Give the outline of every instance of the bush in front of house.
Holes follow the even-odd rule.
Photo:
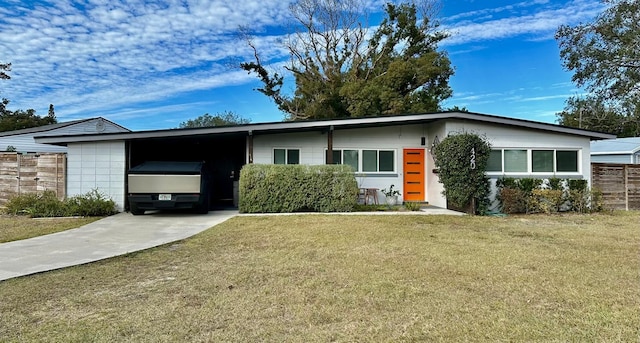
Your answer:
[[[52,217],[75,216],[107,216],[117,213],[115,202],[102,194],[95,190],[89,192],[83,195],[75,196],[64,200],[60,200],[53,191],[47,190],[39,194],[24,194],[13,197],[7,202],[5,212],[9,214],[18,215],[27,215],[31,217]]]
[[[358,190],[357,182],[350,166],[344,165],[318,165],[314,166],[300,165],[280,165],[246,164],[241,171],[239,186],[239,210],[243,213],[281,213],[306,211],[319,212],[348,212],[353,210],[357,202]]]
[[[583,213],[599,212],[604,210],[602,196],[598,190],[589,190],[587,180],[576,180],[572,179],[564,180],[557,178],[544,179],[526,178],[502,178],[497,180],[496,185],[498,189],[497,197],[501,210],[506,214],[527,213],[543,213],[547,214],[568,211]]]
[[[5,211],[9,214],[18,215],[27,215],[33,217],[59,217],[67,215],[67,210],[64,202],[58,199],[55,192],[48,190],[38,194],[23,194],[10,198],[6,205]]]
[[[464,209],[473,214],[483,214],[488,212],[490,187],[489,180],[485,173],[491,149],[489,142],[483,137],[473,133],[461,132],[447,137],[434,148],[433,152],[438,173],[439,182],[443,184],[444,188],[443,194],[453,208]]]
[[[67,199],[66,204],[70,215],[79,216],[108,216],[117,213],[116,205],[114,201],[95,189],[83,195],[78,195]]]

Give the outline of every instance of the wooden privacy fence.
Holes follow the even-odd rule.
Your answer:
[[[605,206],[615,209],[622,209],[626,210],[635,209],[640,209],[640,165],[636,164],[620,164],[598,163],[592,163],[592,186],[600,190],[603,194],[603,198]]]
[[[66,154],[60,153],[24,154],[12,152],[0,153],[0,206],[4,205],[10,197],[21,194],[40,193],[46,190],[54,191],[60,200],[65,197]]]

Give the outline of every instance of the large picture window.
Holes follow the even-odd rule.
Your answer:
[[[300,149],[283,149],[277,148],[273,150],[273,164],[300,164]]]
[[[333,164],[342,164],[351,165],[355,172],[376,173],[382,173],[387,172],[394,173],[396,170],[395,150],[391,150],[355,149],[334,149],[332,154]]]
[[[579,150],[533,149],[493,149],[490,154],[486,172],[493,173],[545,173],[549,174],[560,173],[579,173]]]

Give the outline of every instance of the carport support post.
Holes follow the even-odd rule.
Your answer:
[[[251,130],[248,133],[248,163],[251,164],[253,163],[253,134]]]
[[[330,126],[328,131],[327,134],[328,144],[326,160],[328,165],[334,164],[333,163],[333,133],[334,127]]]

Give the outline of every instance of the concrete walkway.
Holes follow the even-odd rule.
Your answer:
[[[225,221],[239,213],[235,211],[211,211],[208,215],[177,213],[160,213],[134,216],[129,213],[120,213],[74,229],[34,238],[0,244],[0,281],[12,278],[86,263],[150,248],[187,238]]]
[[[227,210],[221,211],[215,210],[206,215],[179,213],[158,213],[139,216],[134,216],[129,213],[120,213],[74,229],[34,238],[0,244],[0,281],[12,278],[91,262],[146,249],[184,239],[194,235],[238,215],[238,211]],[[462,213],[434,207],[428,207],[416,212],[367,212],[333,213],[335,215],[424,215],[434,214],[439,215],[463,215]],[[241,216],[288,215],[298,215],[307,213],[298,213],[294,214],[244,214]],[[321,215],[327,213],[311,213]]]

